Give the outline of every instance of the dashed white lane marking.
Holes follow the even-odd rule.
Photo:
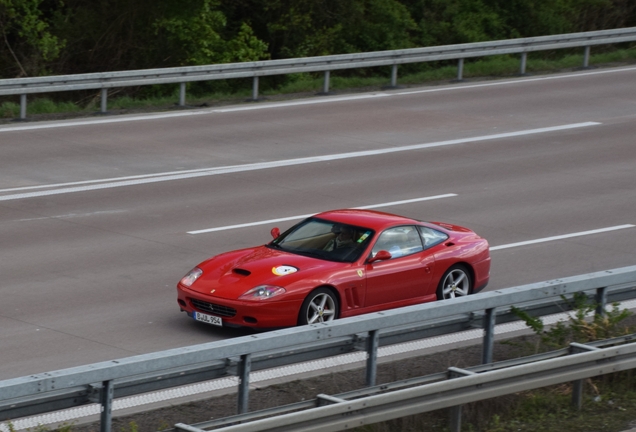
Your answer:
[[[142,406],[169,400],[174,404],[176,399],[194,396],[230,388],[237,388],[238,382],[237,377],[229,377],[141,395],[114,400],[113,411]],[[304,373],[335,368],[366,361],[366,353],[354,353],[252,373],[249,380],[254,384],[266,382],[273,379],[298,376]],[[35,428],[45,425],[59,424],[98,415],[101,409],[100,405],[93,404],[16,420],[10,423],[0,423],[0,432],[7,432]],[[464,341],[474,341],[483,337],[483,329],[476,329],[437,337],[380,348],[378,352],[379,358],[447,345]],[[499,250],[527,245],[630,228],[636,225],[626,224],[616,226],[514,243],[491,247],[491,250]],[[527,329],[523,322],[514,322],[495,326],[495,333],[499,335]],[[387,206],[438,198],[456,196],[455,194],[446,194],[433,197],[426,197],[380,204],[374,206]],[[546,326],[570,318],[566,312],[541,318]],[[622,307],[628,309],[636,308],[636,299],[621,303]],[[230,229],[235,227],[220,227],[212,230]],[[280,218],[271,221],[287,220],[291,218]],[[301,218],[305,216],[296,216],[292,218]]]
[[[636,225],[628,224],[622,225],[586,231],[554,236],[532,240],[525,241],[507,244],[498,246],[490,247],[490,251],[493,251],[522,246],[565,239],[570,238],[583,236],[630,228],[634,227]]]
[[[633,66],[623,68],[607,69],[562,75],[552,75],[540,77],[521,78],[477,84],[461,84],[417,90],[388,93],[379,92],[370,94],[330,97],[305,100],[274,103],[254,104],[226,108],[195,110],[191,110],[167,113],[161,113],[142,115],[121,116],[97,119],[75,120],[30,124],[15,126],[0,126],[0,133],[7,132],[69,127],[128,122],[154,120],[169,118],[183,117],[255,110],[272,109],[292,106],[320,104],[395,96],[405,96],[422,93],[446,91],[456,91],[484,87],[520,84],[531,82],[584,77],[605,74],[628,72],[636,70]]]
[[[261,225],[285,221],[303,219],[314,215],[312,212],[311,214],[299,215],[266,220],[259,221],[241,224],[224,226],[212,228],[190,231],[186,233],[190,234],[198,234],[235,229]],[[417,202],[453,197],[458,195],[450,193],[451,194],[447,194],[397,201],[358,207],[354,207],[357,209],[372,209]]]
[[[259,109],[263,109],[381,97],[393,95],[408,95],[427,92],[458,90],[489,86],[516,84],[528,82],[568,78],[636,70],[635,67],[546,77],[461,86],[457,86],[389,94],[382,93],[360,96],[320,99],[273,104],[266,104],[223,109],[190,111],[170,113],[80,121],[74,121],[7,127],[0,127],[0,132],[6,132],[138,121]],[[237,383],[236,379],[229,378],[212,381],[146,395],[115,400],[114,406],[115,410],[212,391],[217,389],[236,387]],[[0,422],[0,431],[6,432],[37,427],[43,425],[70,421],[100,413],[100,405],[89,405],[83,407],[17,420],[10,425]],[[282,376],[288,376],[311,370],[322,370],[333,366],[363,361],[366,354],[356,353],[335,358],[311,362],[296,368],[286,367],[271,371],[253,373],[250,380],[255,383]],[[379,349],[378,357],[400,353],[418,350],[429,347],[441,346],[463,340],[472,340],[481,338],[482,330],[472,330],[454,335],[454,337],[445,336]],[[104,185],[95,185],[94,189],[123,186],[146,183],[142,178],[156,182],[184,178],[185,172],[174,172],[105,180],[101,180],[0,190],[2,192],[83,184],[97,183],[105,181],[126,180]],[[599,230],[595,230],[492,247],[491,250],[496,250],[613,230],[633,227],[635,225],[623,225]],[[501,334],[522,329],[524,325],[519,323],[496,325],[496,333]],[[44,192],[45,195],[74,192],[82,190],[92,190],[89,185],[82,188],[67,188]],[[221,174],[210,170],[223,170],[223,168],[206,169],[189,171],[193,176]],[[3,196],[0,200],[18,199],[44,195],[34,195],[24,194]],[[542,318],[545,323],[556,322],[565,318],[565,313],[555,316]],[[596,125],[601,123],[588,122],[552,130]],[[622,304],[628,308],[636,308],[636,300]],[[459,144],[462,140],[453,140],[439,145]],[[404,151],[404,148],[395,148],[388,151]],[[491,135],[489,139],[495,139],[503,136]],[[436,144],[429,144],[419,148],[432,147]],[[295,219],[299,216],[275,221]],[[164,178],[176,175],[177,178]],[[141,183],[134,183],[135,179]]]
[[[127,210],[112,210],[108,211],[101,211],[86,213],[73,213],[61,215],[53,216],[19,219],[15,222],[23,222],[39,220],[60,219],[67,219],[87,217],[98,215],[108,215],[112,214],[125,213]]]
[[[215,175],[250,171],[299,165],[386,154],[445,146],[524,136],[601,125],[597,122],[585,122],[579,123],[496,134],[419,144],[371,150],[325,155],[231,166],[207,168],[180,172],[171,172],[149,175],[126,177],[115,179],[105,179],[97,185],[98,180],[52,185],[55,189],[42,191],[18,193],[14,194],[10,192],[20,189],[5,189],[0,192],[7,192],[11,193],[0,197],[0,201],[16,200],[37,197],[105,189],[192,178]]]
[[[238,377],[233,377],[217,379],[186,386],[118,399],[113,402],[113,412],[170,400],[173,405],[178,403],[178,399],[199,395],[203,398],[212,396],[211,392],[227,389],[238,389]],[[362,368],[366,359],[366,353],[362,352],[348,354],[256,372],[250,374],[250,383],[256,384],[261,383],[265,384],[269,381],[275,379],[286,378],[290,380],[302,378],[302,374],[317,371],[331,371],[335,368],[359,363]],[[0,423],[0,431],[5,432],[16,430],[33,429],[43,426],[64,423],[71,423],[80,419],[99,415],[102,407],[96,403],[75,408],[15,420],[10,423]],[[383,347],[378,350],[378,358],[418,351],[468,341],[476,341],[483,338],[483,329],[475,329],[406,343]],[[528,329],[524,322],[519,321],[510,323],[495,325],[495,334],[500,335]],[[553,315],[542,317],[543,325],[549,325],[569,319],[570,315],[566,313],[561,313]],[[621,308],[630,309],[636,308],[636,299],[621,303]]]

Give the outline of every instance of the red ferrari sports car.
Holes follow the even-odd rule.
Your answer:
[[[442,299],[449,299],[477,292],[485,287],[489,281],[490,259],[488,242],[467,228],[439,222],[423,222],[405,217],[375,211],[346,209],[321,213],[306,219],[281,234],[277,227],[271,230],[274,240],[265,245],[220,254],[201,263],[180,280],[177,286],[179,307],[195,320],[219,326],[244,326],[258,328],[270,328],[309,324]]]

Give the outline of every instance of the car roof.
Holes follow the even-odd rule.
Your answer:
[[[315,217],[332,221],[368,228],[379,231],[391,226],[407,224],[420,224],[420,221],[410,218],[393,214],[370,210],[354,209],[340,209],[320,213],[315,215]]]

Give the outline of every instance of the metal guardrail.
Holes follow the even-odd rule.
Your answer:
[[[460,432],[461,426],[461,403],[473,402],[518,392],[572,381],[572,403],[579,408],[583,405],[581,379],[636,368],[636,333],[627,336],[584,344],[572,343],[569,348],[495,363],[464,368],[450,367],[447,371],[361,389],[334,395],[319,394],[315,399],[294,403],[279,407],[192,424],[177,423],[172,431],[200,432],[209,430],[228,432],[267,431],[344,430],[414,414],[419,414],[443,408],[451,408],[451,432]],[[478,374],[484,375],[478,379],[464,379]],[[451,386],[447,380],[461,378],[462,382],[454,381]],[[582,356],[578,354],[596,352],[594,356]],[[495,374],[491,372],[509,369],[506,373]],[[332,409],[318,410],[328,404]],[[401,410],[390,409],[397,404]],[[566,361],[560,358],[570,356]]]
[[[401,308],[319,324],[280,330],[243,337],[103,362],[83,366],[0,381],[0,421],[69,407],[98,402],[102,405],[101,431],[110,431],[112,416],[111,410],[113,398],[205,380],[221,376],[236,375],[240,378],[238,388],[238,413],[248,412],[249,376],[252,371],[360,350],[367,351],[366,374],[366,385],[375,386],[378,346],[396,343],[483,326],[484,332],[482,362],[491,364],[495,324],[519,319],[509,311],[513,305],[534,315],[542,315],[562,311],[567,308],[560,297],[581,292],[596,300],[601,313],[607,303],[636,297],[636,265],[612,270],[483,293],[462,298]]]
[[[20,119],[26,119],[27,95],[31,94],[79,90],[101,89],[101,112],[106,113],[108,89],[135,86],[178,83],[180,87],[179,106],[185,106],[187,82],[242,78],[253,78],[252,100],[258,100],[259,77],[307,72],[324,72],[323,93],[329,92],[330,72],[336,70],[384,66],[392,66],[391,87],[397,86],[397,66],[403,64],[447,60],[458,60],[457,80],[462,80],[464,59],[485,56],[508,54],[521,54],[520,74],[525,74],[528,52],[585,47],[583,67],[589,67],[590,46],[636,41],[636,27],[618,29],[483,42],[408,49],[277,60],[140,70],[12,79],[0,79],[0,95],[20,95]]]

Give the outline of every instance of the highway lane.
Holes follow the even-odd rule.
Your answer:
[[[448,194],[454,196],[387,206],[384,210],[423,219],[455,222],[474,228],[494,246],[636,223],[635,70],[624,68],[548,76],[379,92],[337,99],[321,98],[275,104],[263,103],[188,112],[180,111],[128,121],[109,116],[80,121],[0,126],[0,379],[241,335],[249,332],[198,325],[178,312],[174,284],[197,262],[215,253],[268,241],[271,226],[289,227],[293,220],[191,235],[187,232],[308,214],[331,208],[355,207]],[[630,265],[636,261],[636,227],[493,251],[492,289]],[[350,153],[349,158],[282,166],[278,161]],[[206,169],[209,175],[175,178],[162,174]],[[569,129],[535,132],[539,128],[572,125]],[[219,174],[218,167],[239,166],[243,169]],[[415,144],[436,144],[425,148],[395,151]],[[27,197],[20,194],[49,191],[57,194]],[[506,133],[518,135],[488,139],[482,137]],[[256,163],[269,163],[271,167],[252,169]]]

